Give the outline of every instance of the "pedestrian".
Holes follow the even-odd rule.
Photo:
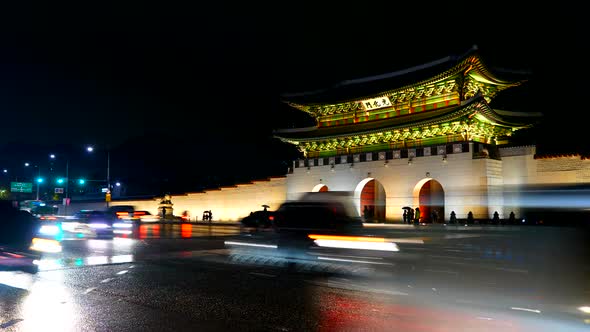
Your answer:
[[[421,219],[420,211],[419,207],[416,207],[414,217],[414,222],[417,226],[420,222],[420,217]]]
[[[467,222],[468,224],[472,224],[474,223],[474,219],[472,211],[469,211],[468,214],[467,218]]]
[[[457,222],[456,214],[455,211],[451,211],[450,216],[450,223],[452,224],[456,224]]]
[[[499,214],[496,210],[493,215],[493,219],[492,223],[495,225],[498,225],[499,223]]]
[[[510,225],[514,225],[515,223],[515,215],[513,211],[511,211],[509,217],[509,223]]]
[[[406,224],[407,222],[408,213],[406,209],[404,209],[403,216],[403,223]]]
[[[432,223],[437,223],[438,221],[438,214],[436,210],[432,210],[431,217]]]
[[[365,205],[363,211],[363,216],[365,221],[368,221],[369,217],[369,209],[367,205]]]
[[[408,212],[408,224],[409,224],[413,223],[414,219],[414,209],[409,209]]]
[[[210,209],[208,212],[208,219],[210,223],[212,220],[212,212]]]

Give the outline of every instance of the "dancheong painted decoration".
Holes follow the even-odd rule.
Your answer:
[[[490,107],[490,103],[497,94],[506,89],[520,85],[527,79],[522,77],[500,78],[485,66],[475,46],[462,56],[451,56],[422,65],[388,74],[342,82],[334,88],[317,93],[283,94],[284,102],[295,108],[308,113],[316,120],[316,126],[305,128],[275,130],[275,138],[296,145],[306,158],[325,157],[348,154],[430,146],[471,141],[495,145],[508,144],[514,131],[534,125],[540,117],[536,114],[500,110]]]

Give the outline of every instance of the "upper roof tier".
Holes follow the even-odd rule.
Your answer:
[[[366,110],[364,103],[384,97],[388,98],[387,102],[393,102],[428,97],[440,94],[455,92],[459,100],[467,100],[480,93],[488,103],[495,97],[497,93],[508,88],[522,84],[526,80],[522,74],[505,72],[498,76],[499,70],[494,73],[485,65],[480,57],[477,46],[473,46],[468,52],[459,56],[450,56],[424,64],[385,74],[362,78],[343,81],[327,89],[298,93],[288,93],[282,95],[282,100],[291,106],[306,112],[317,118],[331,114],[340,114]]]

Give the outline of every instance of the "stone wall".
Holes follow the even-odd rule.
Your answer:
[[[179,195],[171,195],[174,215],[180,216],[184,210],[189,211],[192,220],[202,220],[203,211],[211,209],[214,221],[237,221],[246,216],[252,211],[261,210],[263,204],[270,205],[270,210],[274,210],[286,200],[286,177],[274,177],[265,180],[255,181],[248,184],[244,184],[196,193],[190,193]],[[111,206],[124,205],[134,205],[136,210],[146,210],[153,214],[158,214],[158,204],[162,198],[155,198],[151,199],[117,200],[110,203]],[[107,208],[105,202],[73,202],[67,211],[70,215],[82,209],[94,209],[103,210]]]

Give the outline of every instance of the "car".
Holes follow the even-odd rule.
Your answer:
[[[74,216],[67,221],[70,222],[75,222],[79,224],[86,225],[90,229],[92,234],[91,237],[102,238],[113,238],[114,235],[113,230],[113,225],[115,218],[112,214],[106,211],[96,210],[81,210],[72,215]]]
[[[151,214],[149,211],[143,210],[135,210],[131,215],[131,220],[134,222],[139,223],[156,222],[160,221],[160,216]]]
[[[277,210],[272,213],[273,219],[268,231],[262,232],[243,232],[239,235],[224,242],[226,247],[231,250],[231,256],[240,256],[261,257],[285,260],[289,262],[305,262],[323,260],[328,260],[333,255],[332,259],[340,259],[354,255],[367,256],[365,255],[382,256],[389,255],[398,249],[397,245],[390,240],[365,234],[362,219],[353,215],[353,210],[345,201],[333,200],[329,199],[325,200],[310,199],[284,202]]]
[[[240,220],[241,225],[245,227],[260,228],[267,228],[273,226],[274,216],[274,211],[262,210],[257,211],[252,211],[249,215],[245,217]]]
[[[49,237],[45,237],[39,234],[40,224],[39,219],[34,216],[28,211],[20,210],[14,206],[8,201],[1,201],[0,204],[0,237],[0,271],[19,271],[33,273],[37,272],[38,268],[35,262],[41,257],[41,253],[46,251],[51,245],[53,249],[60,248],[58,241]]]

